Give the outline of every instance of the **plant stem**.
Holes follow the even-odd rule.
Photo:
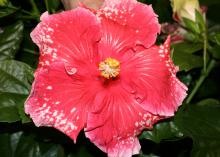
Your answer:
[[[203,59],[204,63],[203,70],[205,73],[207,69],[206,68],[207,65],[206,64],[207,48],[207,36],[205,31],[204,35],[204,39],[203,52]]]
[[[215,66],[215,62],[216,63],[214,59],[212,59],[209,64],[206,71],[202,71],[202,75],[200,77],[197,81],[195,86],[192,91],[189,95],[187,99],[186,98],[186,103],[189,104],[195,95],[202,84],[211,71]]]
[[[207,39],[207,35],[206,20],[205,21],[206,17],[205,17],[204,18],[205,28],[203,34],[203,63],[204,61],[203,69],[205,73],[206,71],[206,66],[207,68],[206,62],[207,50],[207,46],[208,42]],[[204,15],[205,16],[205,13]]]

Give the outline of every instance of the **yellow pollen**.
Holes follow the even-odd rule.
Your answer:
[[[99,69],[101,72],[101,76],[102,76],[107,79],[114,78],[118,76],[120,71],[120,62],[117,60],[113,58],[109,57],[107,58],[103,61],[99,63]]]

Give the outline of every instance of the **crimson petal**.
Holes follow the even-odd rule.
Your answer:
[[[119,52],[127,48],[132,48],[138,44],[144,45],[145,47],[149,47],[155,43],[157,35],[160,31],[160,26],[158,22],[157,16],[154,12],[151,6],[140,3],[135,0],[120,0],[122,1],[114,0],[106,0],[102,8],[98,12],[97,10],[97,15],[101,22],[102,26],[102,37],[99,46],[99,50],[103,50],[106,52],[100,52],[103,58],[110,56],[115,53]]]
[[[86,136],[96,145],[110,156],[115,157],[128,157],[139,153],[140,147],[139,143],[136,137],[144,128],[152,128],[152,125],[160,119],[162,119],[162,117],[155,116],[148,112],[144,110],[136,100],[132,98],[132,94],[128,93],[128,92],[121,88],[116,87],[112,87],[106,91],[97,94],[100,96],[97,96],[98,101],[95,100],[96,106],[102,106],[94,112],[90,112],[88,115],[88,119],[87,126],[85,130],[86,132]]]
[[[80,64],[80,66],[89,64],[94,61],[94,59],[97,54],[97,42],[100,38],[100,25],[95,16],[95,15],[88,10],[83,8],[78,8],[73,10],[62,12],[57,14],[49,15],[46,11],[41,17],[41,21],[33,31],[31,34],[32,39],[39,47],[41,52],[40,55],[39,67],[47,67],[53,62],[58,60],[63,61],[68,64],[74,66],[71,68],[78,68],[76,66]]]
[[[52,126],[63,132],[70,137],[76,141],[77,136],[80,130],[85,126],[87,118],[87,113],[92,110],[93,106],[93,100],[95,97],[97,91],[100,90],[99,86],[99,82],[94,81],[89,78],[91,77],[82,76],[77,72],[73,75],[68,74],[65,69],[64,63],[60,62],[54,62],[46,69],[40,69],[35,77],[31,93],[25,104],[25,112],[30,115],[34,122],[36,126]],[[93,84],[90,84],[91,80]]]
[[[187,87],[177,79],[176,74],[178,69],[173,63],[170,57],[170,38],[169,36],[164,44],[160,46],[154,46],[148,49],[141,51],[135,53],[135,55],[124,63],[121,68],[121,72],[122,86],[126,89],[135,94],[137,101],[142,104],[145,109],[150,112],[157,115],[166,116],[173,116],[179,105],[181,105],[183,100],[186,96]]]

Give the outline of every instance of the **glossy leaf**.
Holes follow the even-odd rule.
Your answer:
[[[182,52],[174,51],[173,56],[173,60],[175,64],[175,65],[179,66],[180,70],[187,71],[188,71],[195,68],[202,67],[203,65],[203,60],[201,56],[199,56],[195,55]]]
[[[175,124],[174,124],[172,120],[168,121],[161,122],[159,123],[154,126],[153,130],[144,131],[140,136],[140,139],[146,139],[151,140],[157,143],[159,143],[163,140],[169,140],[176,139],[183,136],[183,135],[179,130]]]
[[[32,70],[29,66],[21,62],[10,60],[7,61],[0,61],[0,114],[0,122],[12,122],[17,121],[21,119],[25,119],[25,121],[27,121],[26,117],[22,110],[18,111],[18,108],[23,108],[24,102],[29,92],[31,85],[31,80],[33,79]],[[21,117],[17,116],[20,115]]]
[[[34,135],[34,134],[25,133],[20,131],[10,134],[8,133],[0,134],[0,152],[2,157],[65,157],[64,150],[62,146],[58,144],[54,144],[50,142],[46,143],[38,141]]]
[[[35,157],[40,156],[40,153],[39,146],[36,141],[35,141],[33,136],[28,136],[23,134],[19,140],[19,142],[16,149],[15,153],[17,156],[28,157],[28,156]]]
[[[14,152],[16,148],[21,135],[21,132],[16,132],[14,133],[4,133],[0,134],[0,153],[2,157],[16,157],[15,153]]]
[[[48,143],[49,144],[39,142],[37,141],[35,136],[33,135],[27,135],[23,134],[20,139],[15,152],[16,156],[25,157],[64,157],[64,154],[63,149],[60,145]]]
[[[22,42],[23,34],[23,29],[24,27],[22,22],[20,21],[19,21],[14,24],[9,26],[4,27],[0,28],[2,29],[2,32],[0,34],[0,60],[11,59],[13,59],[20,46],[21,40]]]
[[[205,100],[207,101],[203,101],[202,105],[200,104],[192,104],[188,106],[189,107],[184,110],[179,110],[179,111],[175,117],[175,123],[178,127],[184,134],[186,136],[190,136],[193,140],[193,148],[191,154],[192,157],[215,157],[220,156],[220,121],[219,117],[220,109],[220,104],[213,103],[213,100]]]
[[[88,151],[88,143],[83,143],[85,142],[85,138],[80,140],[77,144],[75,144],[71,141],[70,140],[68,144],[68,138],[65,138],[59,139],[59,136],[63,134],[58,132],[54,129],[44,129],[44,131],[43,131],[39,128],[34,127],[30,125],[23,130],[24,131],[20,131],[13,133],[1,133],[1,129],[0,132],[0,150],[1,156],[6,157],[95,157],[96,155],[92,155],[90,147]],[[104,153],[100,154],[102,155],[98,154],[97,155],[98,156],[102,157]],[[96,146],[90,145],[91,146],[92,146],[92,150]],[[62,143],[63,145],[60,144]]]
[[[172,48],[174,48],[174,51],[180,53],[187,53],[191,54],[196,52],[200,50],[202,50],[203,46],[201,43],[195,43],[189,42],[183,41],[185,42],[176,43],[172,45]]]
[[[23,33],[24,33],[24,35],[20,50],[19,51],[17,54],[15,59],[23,62],[29,65],[34,68],[36,68],[38,63],[39,54],[38,50],[39,51],[37,47],[33,42],[31,39],[30,35],[31,29],[25,29]]]

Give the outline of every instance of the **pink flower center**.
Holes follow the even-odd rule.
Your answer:
[[[101,72],[101,76],[102,76],[107,79],[114,78],[118,76],[120,71],[120,62],[117,60],[113,58],[109,57],[107,58],[103,61],[99,63],[99,69]]]

